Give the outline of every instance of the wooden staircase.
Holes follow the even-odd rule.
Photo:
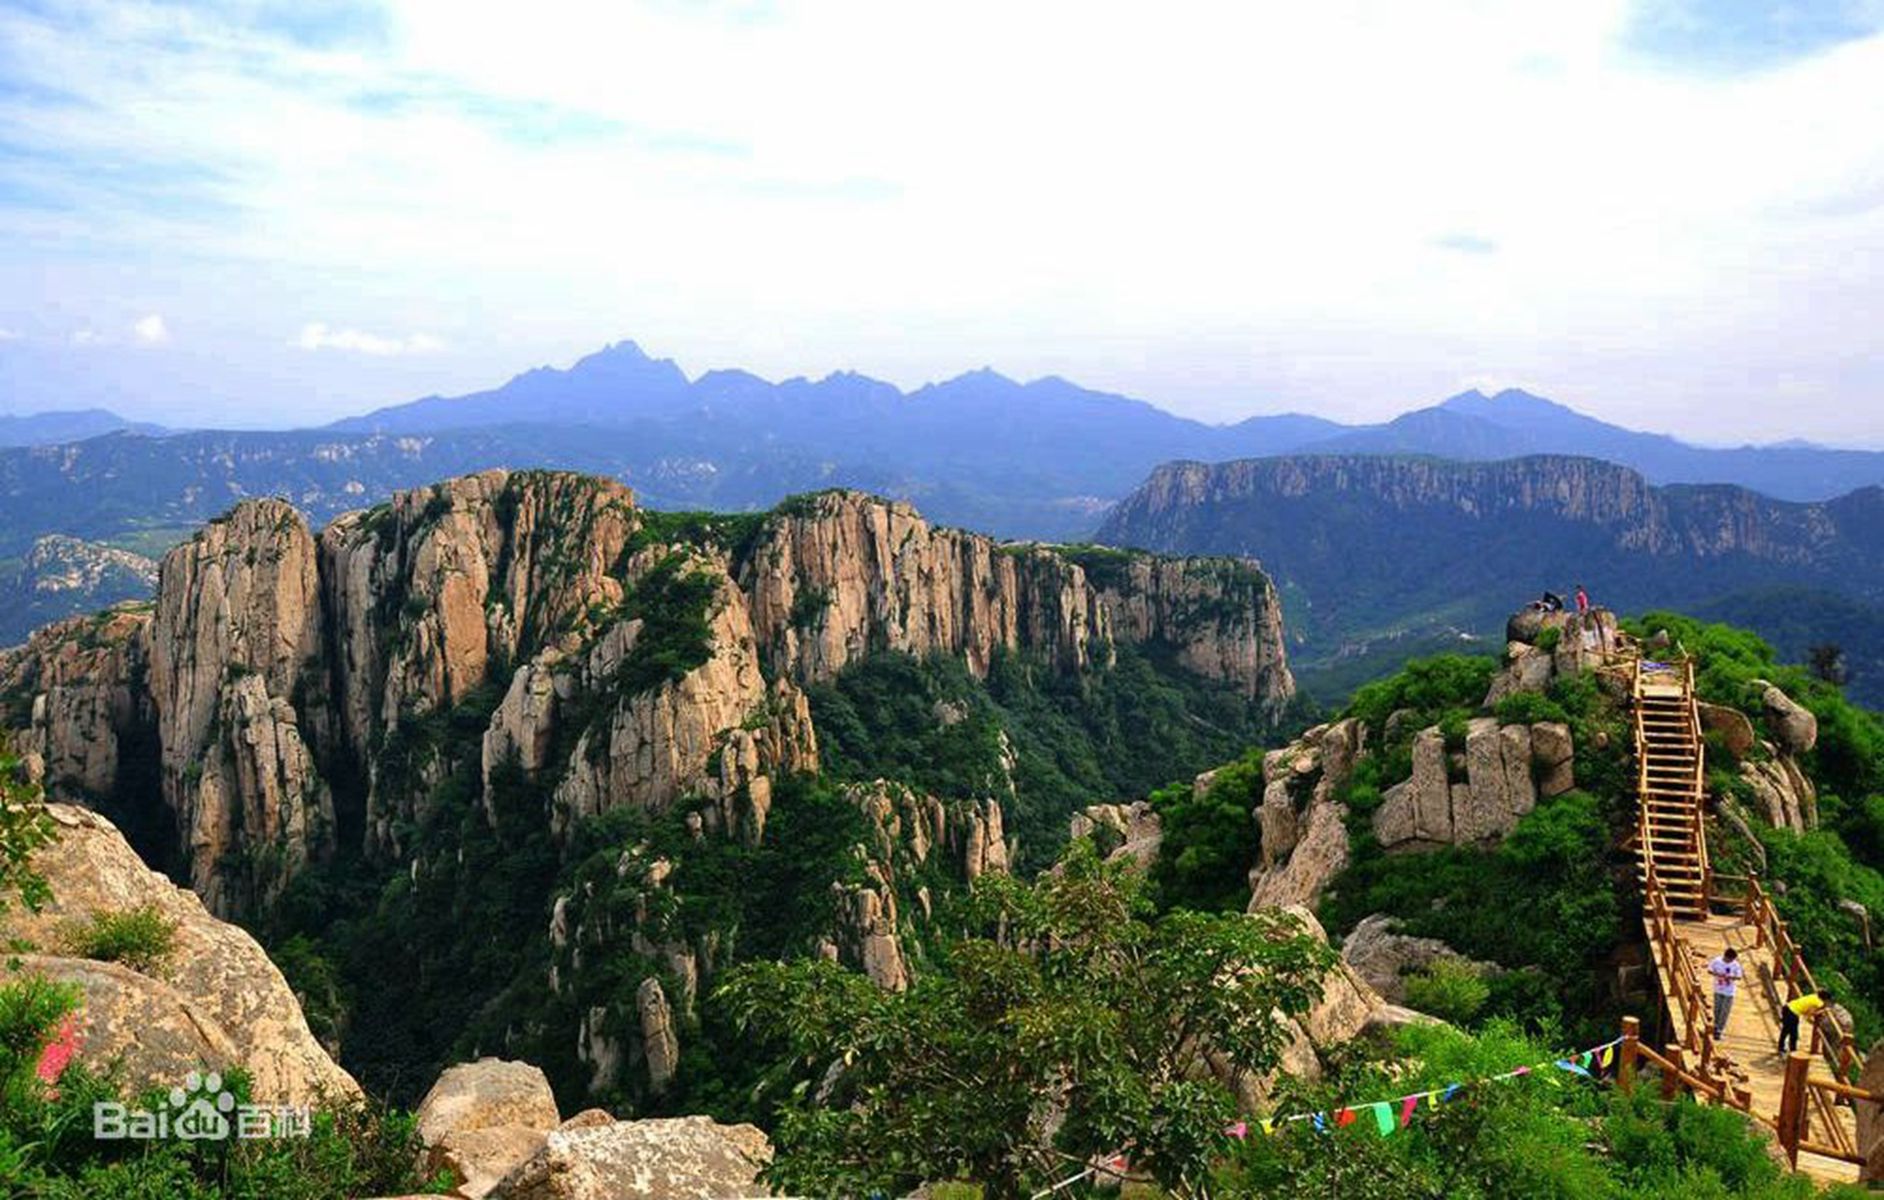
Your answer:
[[[1693,661],[1663,663],[1639,658],[1634,662],[1633,715],[1638,773],[1638,876],[1645,893],[1659,892],[1674,920],[1702,920],[1707,916],[1710,875],[1703,817],[1704,749],[1693,691]]]

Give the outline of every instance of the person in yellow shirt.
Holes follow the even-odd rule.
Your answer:
[[[1797,1049],[1802,1019],[1816,1019],[1832,999],[1832,994],[1828,989],[1813,993],[1806,993],[1786,1003],[1781,1010],[1781,1027],[1779,1037],[1779,1050],[1781,1054]]]

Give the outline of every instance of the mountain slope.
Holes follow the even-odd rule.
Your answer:
[[[1652,486],[1637,472],[1593,460],[1550,455],[1482,464],[1391,457],[1305,456],[1215,464],[1179,463],[1164,466],[1107,518],[1098,540],[1166,552],[1248,555],[1261,560],[1286,597],[1303,664],[1323,665],[1385,636],[1450,629],[1495,640],[1505,614],[1549,588],[1565,595],[1579,581],[1602,601],[1627,610],[1655,606],[1700,607],[1723,597],[1778,585],[1811,586],[1872,606],[1884,595],[1884,489],[1869,488],[1820,504],[1788,503],[1735,487]],[[1867,696],[1884,681],[1854,680]]]
[[[318,940],[322,978],[345,977],[359,1020],[340,1035],[349,1066],[375,1087],[409,1088],[451,1054],[512,1046],[553,1067],[569,1095],[647,1103],[670,1082],[673,1054],[646,1052],[646,1021],[701,1047],[696,1087],[728,1078],[692,1007],[722,968],[742,957],[825,952],[897,987],[930,907],[967,877],[1047,854],[1077,806],[1135,795],[1220,760],[1273,726],[1294,695],[1274,589],[1248,564],[1013,543],[931,525],[906,505],[839,490],[802,496],[765,515],[655,513],[618,482],[566,473],[487,471],[400,493],[390,503],[339,516],[318,533],[283,500],[246,500],[164,556],[155,602],[56,623],[0,658],[0,723],[54,796],[107,810],[148,861],[275,938]]]
[[[118,431],[155,435],[165,432],[162,427],[154,424],[130,421],[104,409],[67,410],[18,415],[0,415],[0,447],[47,445],[76,441]]]

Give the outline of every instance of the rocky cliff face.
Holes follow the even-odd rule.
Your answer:
[[[1272,711],[1292,695],[1274,592],[1258,570],[1236,563],[1182,563],[1133,554],[1088,570],[1075,555],[931,527],[908,506],[844,492],[805,497],[765,519],[744,545],[663,535],[618,483],[559,473],[488,471],[400,494],[388,505],[339,517],[317,537],[285,502],[248,500],[164,558],[155,606],[55,625],[0,659],[4,722],[22,729],[55,797],[157,807],[174,830],[176,868],[219,913],[265,908],[302,866],[345,840],[393,862],[413,855],[409,832],[427,816],[429,794],[464,764],[453,729],[480,728],[475,767],[486,804],[507,769],[553,788],[556,829],[624,805],[657,811],[700,797],[702,824],[755,841],[763,835],[774,777],[818,768],[817,739],[801,684],[827,679],[873,651],[952,655],[982,675],[1000,652],[1021,652],[1070,672],[1104,666],[1120,643],[1159,644],[1191,672],[1233,686]],[[155,749],[157,796],[135,795],[125,772]]]

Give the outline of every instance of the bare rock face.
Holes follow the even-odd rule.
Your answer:
[[[1399,1006],[1406,1001],[1405,978],[1443,960],[1473,965],[1485,973],[1495,970],[1490,964],[1475,963],[1437,939],[1410,936],[1396,932],[1397,920],[1384,914],[1374,914],[1364,919],[1344,939],[1341,952],[1343,961],[1388,1002]]]
[[[331,798],[300,732],[291,700],[304,686],[321,686],[323,647],[315,542],[300,515],[282,500],[246,501],[164,556],[151,638],[150,685],[157,715],[163,796],[176,818],[186,854],[190,881],[214,911],[231,914],[271,900],[310,856],[330,849],[334,819]],[[236,876],[225,866],[239,851],[248,869]]]
[[[1507,623],[1506,668],[1494,677],[1483,705],[1489,708],[1510,695],[1526,692],[1543,693],[1555,679],[1602,667],[1618,644],[1619,630],[1615,614],[1604,608],[1594,608],[1584,615],[1571,611],[1543,613],[1527,610],[1515,614]]]
[[[188,1073],[208,1066],[221,1071],[242,1063],[242,1053],[212,1011],[166,982],[116,963],[31,954],[18,957],[18,972],[78,986],[82,994],[76,1021],[78,1060],[102,1071],[116,1064],[134,1090],[180,1086]],[[9,981],[15,975],[10,965],[0,970],[0,982]]]
[[[768,1195],[758,1176],[772,1160],[772,1149],[763,1132],[750,1125],[721,1125],[706,1116],[621,1122],[550,1133],[539,1150],[505,1177],[492,1194],[498,1200],[715,1200]]]
[[[643,980],[637,990],[636,1002],[641,1031],[643,1058],[647,1066],[650,1091],[655,1094],[663,1093],[678,1068],[680,1050],[672,1009],[658,979],[650,977]]]
[[[1141,800],[1128,805],[1112,804],[1089,806],[1069,820],[1069,839],[1095,837],[1106,849],[1108,862],[1126,858],[1148,871],[1157,860],[1162,844],[1162,820],[1149,803]]]
[[[1816,789],[1791,755],[1769,755],[1763,758],[1742,760],[1737,767],[1740,778],[1749,785],[1761,812],[1772,827],[1802,832],[1816,827],[1818,822]]]
[[[771,775],[817,769],[816,739],[806,698],[789,680],[767,686],[744,599],[716,561],[702,559],[686,568],[717,580],[718,588],[711,607],[711,658],[678,680],[621,699],[606,722],[583,731],[555,797],[560,825],[629,804],[659,812],[668,808],[683,795],[702,794],[714,800],[719,827],[758,843],[769,807]],[[589,652],[580,687],[601,693],[636,646],[640,622],[631,620],[608,631]]]
[[[36,630],[24,647],[0,652],[0,695],[21,697],[13,709],[0,700],[0,724],[23,730],[14,743],[21,753],[37,757],[49,796],[80,803],[84,798],[110,795],[119,787],[123,745],[143,734],[146,741],[155,741],[155,716],[148,694],[141,685],[148,672],[152,611],[149,605],[126,605],[89,617],[74,617]]]
[[[777,668],[803,683],[827,679],[866,653],[880,647],[921,657],[938,652],[961,657],[976,676],[985,676],[997,650],[1027,648],[1066,670],[1109,661],[1113,642],[1159,641],[1175,648],[1180,661],[1201,675],[1237,684],[1249,696],[1277,709],[1293,695],[1273,586],[1257,569],[1224,561],[1170,560],[1118,553],[1123,565],[1098,583],[1077,563],[1047,547],[1003,545],[985,537],[931,526],[909,506],[845,491],[806,497],[769,526],[741,576],[761,646]]]
[[[94,962],[58,968],[83,984],[94,1007],[84,1016],[94,1029],[119,1031],[99,1038],[100,1047],[150,1036],[152,1044],[180,1054],[192,1046],[213,1048],[217,1054],[191,1066],[242,1067],[250,1073],[258,1102],[299,1104],[359,1095],[358,1085],[332,1061],[310,1032],[292,990],[258,944],[244,930],[211,917],[198,897],[145,867],[114,826],[95,812],[64,805],[49,805],[57,830],[56,842],[35,852],[32,862],[51,887],[53,900],[38,914],[10,905],[0,916],[0,934],[42,947],[58,946],[64,928],[98,913],[119,913],[150,905],[176,924],[175,949],[157,977],[138,984],[124,968]],[[133,1085],[173,1086],[172,1077],[140,1077],[133,1072]],[[168,1059],[152,1059],[153,1071]]]
[[[1697,701],[1698,716],[1704,731],[1719,735],[1722,747],[1735,759],[1744,758],[1752,752],[1757,743],[1756,733],[1749,718],[1736,708]]]
[[[1264,757],[1265,794],[1256,814],[1262,838],[1259,860],[1251,875],[1251,909],[1314,904],[1327,884],[1347,866],[1349,855],[1344,794],[1366,740],[1365,724],[1349,719],[1311,729],[1289,747]]]
[[[1560,723],[1499,725],[1494,718],[1476,718],[1469,722],[1464,755],[1465,780],[1455,783],[1443,736],[1437,726],[1422,730],[1412,739],[1412,776],[1386,790],[1373,820],[1375,833],[1384,847],[1413,849],[1443,845],[1485,844],[1506,835],[1535,805],[1539,796],[1555,796],[1574,787],[1574,752],[1568,728]]]
[[[416,1114],[419,1137],[424,1147],[423,1169],[428,1173],[448,1168],[460,1181],[456,1194],[471,1200],[488,1195],[500,1179],[540,1149],[547,1135],[562,1123],[554,1097],[543,1071],[527,1063],[486,1058],[445,1069],[422,1101]]]
[[[1775,685],[1755,680],[1756,686],[1764,683],[1761,700],[1767,725],[1772,731],[1780,749],[1788,755],[1804,753],[1814,748],[1817,740],[1818,729],[1816,716]]]

